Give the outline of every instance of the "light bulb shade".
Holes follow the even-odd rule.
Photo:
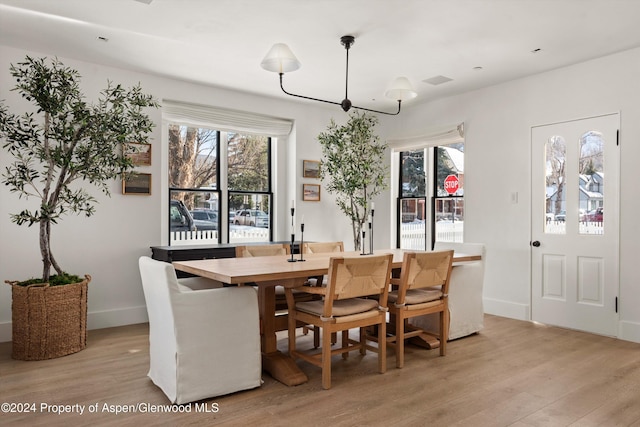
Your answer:
[[[392,99],[402,101],[414,98],[418,95],[409,81],[406,77],[399,77],[394,80],[385,93],[385,96]]]
[[[300,68],[301,64],[286,44],[278,43],[273,46],[261,62],[261,66],[264,70],[280,73],[294,71]]]

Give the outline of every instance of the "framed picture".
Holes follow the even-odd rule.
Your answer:
[[[303,184],[303,201],[320,201],[320,185],[314,184]]]
[[[303,177],[308,178],[319,178],[319,172],[320,162],[318,161],[307,160],[303,160]]]
[[[122,193],[128,195],[151,195],[151,174],[147,173],[140,173],[134,172],[123,176],[122,185]]]
[[[133,143],[124,143],[124,155],[133,161],[134,165],[141,166],[151,166],[151,144]]]

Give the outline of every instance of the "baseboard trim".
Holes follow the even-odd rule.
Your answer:
[[[624,321],[620,321],[618,327],[618,337],[619,339],[633,342],[640,343],[640,323],[634,322]]]
[[[87,316],[87,326],[88,330],[107,328],[148,322],[146,306],[140,306],[114,310],[108,310],[97,312],[90,312]],[[0,342],[7,342],[12,340],[12,326],[11,322],[2,322],[0,325]]]
[[[485,313],[519,320],[530,320],[530,305],[526,304],[514,303],[514,302],[488,298],[483,298],[484,311]]]

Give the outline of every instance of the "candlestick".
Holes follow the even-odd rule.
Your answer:
[[[287,261],[291,262],[295,262],[297,261],[294,257],[294,253],[295,231],[295,204],[294,200],[292,200],[291,207],[290,212],[291,210],[291,239],[290,248],[291,258]]]
[[[300,262],[307,261],[303,258],[304,246],[304,214],[302,218],[301,228],[301,232],[300,251],[300,256],[299,260]]]
[[[363,226],[362,231],[362,242],[361,240],[362,251],[361,255],[368,255],[365,252],[365,230]]]
[[[295,233],[292,233],[291,235],[291,239],[290,248],[291,258],[287,260],[289,261],[287,262],[294,262],[298,261],[294,258],[294,250],[293,250],[295,238]]]
[[[370,229],[370,253],[373,254],[373,229],[374,209],[374,204],[372,201],[371,208],[371,212],[369,217],[370,219],[369,227]]]

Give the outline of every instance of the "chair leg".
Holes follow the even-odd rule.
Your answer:
[[[365,328],[359,328],[359,336],[360,354],[362,355],[366,355],[366,332]]]
[[[396,333],[395,342],[396,364],[396,368],[403,368],[404,364],[404,340],[405,324],[405,320],[399,312],[396,316]]]
[[[378,357],[379,373],[385,373],[386,371],[386,330],[386,321],[383,321],[378,328]]]
[[[322,383],[323,389],[331,389],[331,333],[326,332],[325,328],[323,328],[322,339],[322,346],[321,350],[322,354]]]
[[[349,330],[344,330],[342,331],[341,332],[341,338],[342,342],[341,345],[343,349],[348,347],[349,345]],[[349,355],[349,351],[344,351],[342,354],[342,358],[346,360],[347,359]],[[337,340],[337,336],[336,333],[332,333],[331,340],[332,344],[333,343]]]
[[[449,323],[449,315],[448,310],[445,306],[445,311],[444,309],[440,314],[440,355],[445,357],[446,353],[446,349],[448,337]]]
[[[316,326],[313,327],[314,339],[314,348],[316,348],[320,347],[320,328]]]

